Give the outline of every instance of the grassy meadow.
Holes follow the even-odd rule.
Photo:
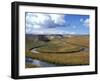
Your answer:
[[[61,66],[67,66],[71,65],[69,66],[80,65],[89,65],[89,37],[90,36],[86,35],[80,36],[77,35],[69,37],[65,36],[67,37],[58,38],[56,37],[47,42],[46,42],[39,40],[33,36],[28,37],[27,35],[26,38],[26,59],[27,57],[32,59],[34,60],[35,59],[49,63]],[[27,68],[31,68],[40,67],[40,66],[32,64],[30,64],[26,63],[25,67]],[[30,49],[34,48],[35,46],[35,51],[39,52],[38,53],[32,52]],[[88,49],[88,50],[84,50],[87,49]]]

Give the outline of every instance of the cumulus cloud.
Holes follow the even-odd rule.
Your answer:
[[[89,19],[85,19],[87,20],[84,20],[84,25],[88,27],[89,27]]]
[[[61,26],[65,25],[66,22],[64,18],[64,15],[51,14],[50,15],[50,16],[55,24]]]
[[[80,21],[84,26],[89,27],[89,18],[85,19],[80,19]]]
[[[63,27],[66,26],[66,22],[64,18],[65,15],[60,15],[62,14],[58,15],[60,14],[52,14],[38,13],[26,13],[26,32],[29,32],[31,28],[32,29],[35,29],[48,28]],[[29,28],[30,28],[30,29],[29,30]]]

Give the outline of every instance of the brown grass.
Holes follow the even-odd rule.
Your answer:
[[[27,52],[26,57],[31,57],[31,58],[40,60],[52,63],[64,65],[79,65],[77,64],[81,65],[84,64],[82,65],[86,64],[89,64],[89,54],[86,52],[70,53],[68,54],[52,54],[48,53],[50,54],[44,53],[34,54],[30,52]]]
[[[39,67],[39,66],[32,64],[26,63],[25,66],[25,68],[32,68]]]
[[[37,54],[29,52],[31,51],[26,51],[26,57],[29,57],[33,59],[37,59],[43,61],[44,61],[55,64],[62,65],[67,65],[65,66],[70,65],[88,65],[89,63],[89,51],[83,51],[71,53],[60,53],[62,54],[58,53],[60,54],[55,53],[49,54],[51,53],[39,53]],[[88,36],[78,37],[80,36],[76,37],[64,38],[60,40],[54,40],[56,41],[53,40],[49,43],[54,44],[55,44],[55,46],[59,44],[60,44],[62,48],[61,49],[57,48],[56,49],[55,47],[56,51],[60,52],[58,51],[65,51],[65,49],[74,48],[74,45],[76,47],[80,47],[80,46],[89,48],[89,37]],[[45,49],[47,48],[42,48],[42,51]],[[49,50],[50,52],[50,49],[46,49]],[[72,44],[69,44],[70,43]]]

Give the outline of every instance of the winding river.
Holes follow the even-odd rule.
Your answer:
[[[59,66],[57,65],[46,62],[42,61],[36,59],[26,58],[26,63],[30,63],[41,67],[50,67]],[[89,48],[83,47],[78,51],[87,51],[85,52],[89,51]],[[36,48],[34,48],[30,50],[32,52],[36,54],[37,53],[38,54],[40,52],[36,51]]]

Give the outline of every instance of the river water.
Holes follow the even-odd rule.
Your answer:
[[[34,60],[30,58],[26,58],[26,63],[30,63],[41,67],[52,67],[57,66],[57,65],[46,62],[34,59]]]

